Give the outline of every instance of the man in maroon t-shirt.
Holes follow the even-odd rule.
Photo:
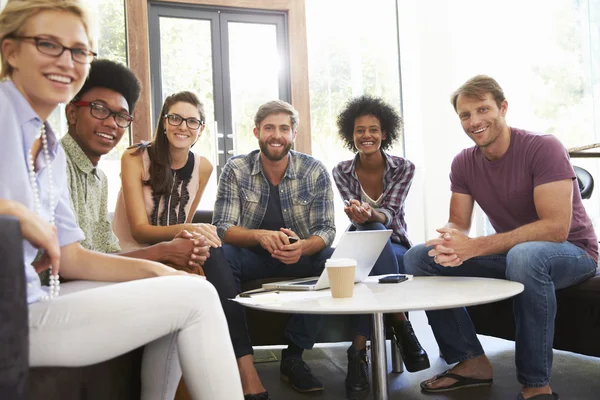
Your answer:
[[[507,126],[505,118],[508,106],[502,89],[494,79],[480,75],[469,80],[452,95],[452,102],[466,134],[475,142],[475,146],[459,152],[452,164],[450,176],[452,194],[448,224],[438,230],[440,237],[411,248],[404,257],[407,272],[416,275],[456,275],[501,278],[522,283],[526,289],[514,299],[516,330],[516,363],[518,380],[523,386],[519,399],[549,400],[559,398],[551,392],[550,383],[556,302],[554,291],[580,282],[595,274],[598,256],[598,241],[589,218],[584,209],[573,169],[566,150],[554,136],[536,134]],[[493,369],[484,352],[465,308],[448,310],[428,312],[428,317],[442,353],[449,364],[459,363],[446,372],[420,384],[424,392],[438,392],[492,384]],[[474,238],[468,236],[475,201],[483,208],[497,234]]]

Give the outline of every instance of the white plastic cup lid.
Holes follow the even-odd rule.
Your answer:
[[[347,258],[331,258],[326,260],[325,267],[341,267],[356,266],[357,264],[356,260],[355,259]]]

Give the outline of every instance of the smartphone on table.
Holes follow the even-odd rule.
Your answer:
[[[395,275],[390,275],[383,277],[379,279],[379,283],[399,283],[408,280],[407,276],[403,274],[393,274]]]

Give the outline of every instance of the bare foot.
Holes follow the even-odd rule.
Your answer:
[[[251,354],[238,358],[237,361],[239,370],[243,389],[243,394],[256,394],[261,393],[266,391],[258,375],[253,362],[253,358]]]
[[[493,377],[493,369],[491,364],[485,355],[483,355],[478,357],[460,362],[453,367],[450,372],[464,377],[482,379],[489,379]],[[457,382],[455,379],[447,377],[437,379],[434,377],[424,382],[428,389],[434,389],[449,386]]]
[[[523,388],[521,393],[524,399],[528,399],[536,395],[543,394],[552,394],[552,391],[550,385],[546,385],[546,386],[540,388],[524,387]]]

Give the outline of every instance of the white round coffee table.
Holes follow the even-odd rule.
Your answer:
[[[373,398],[377,400],[388,400],[385,342],[383,314],[417,310],[436,310],[489,303],[505,299],[521,293],[524,288],[522,284],[505,280],[485,278],[465,277],[416,277],[411,280],[396,284],[384,284],[374,283],[374,277],[369,277],[367,281],[356,285],[353,298],[344,299],[332,299],[330,290],[296,292],[290,291],[259,295],[251,298],[235,298],[239,303],[245,306],[265,311],[302,314],[373,314],[373,328],[371,336],[373,379]]]

